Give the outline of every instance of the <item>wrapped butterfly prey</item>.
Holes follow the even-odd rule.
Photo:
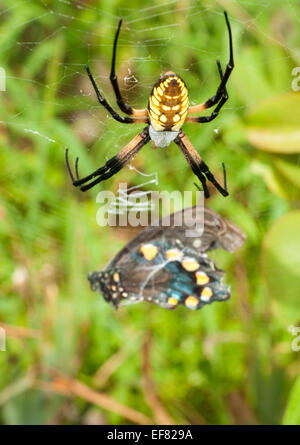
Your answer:
[[[180,305],[196,310],[215,301],[223,301],[230,298],[230,289],[224,282],[224,272],[217,268],[213,260],[205,252],[215,249],[221,248],[232,253],[244,244],[246,236],[239,228],[210,209],[195,206],[175,213],[159,220],[157,224],[150,226],[143,230],[118,253],[105,270],[88,273],[88,278],[92,290],[98,290],[107,302],[111,303],[116,309],[121,305],[146,301],[154,303],[163,308],[173,309]]]

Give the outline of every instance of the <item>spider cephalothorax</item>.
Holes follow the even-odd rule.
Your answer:
[[[217,59],[220,82],[215,95],[206,101],[194,106],[189,106],[188,90],[183,80],[172,71],[166,72],[154,86],[149,99],[148,108],[142,109],[135,109],[125,103],[122,97],[115,72],[116,48],[122,21],[120,19],[114,41],[112,63],[110,78],[120,110],[130,116],[121,116],[112,108],[101,94],[91,73],[88,66],[85,67],[97,96],[99,103],[107,109],[114,119],[122,123],[148,123],[146,127],[115,156],[108,161],[104,166],[99,168],[89,175],[80,179],[78,172],[78,157],[76,161],[76,179],[73,175],[69,165],[68,156],[68,150],[66,150],[66,159],[68,170],[74,186],[80,186],[80,191],[86,191],[102,181],[108,179],[124,167],[150,139],[156,147],[166,147],[173,141],[178,145],[188,163],[202,184],[205,196],[209,196],[206,180],[207,178],[224,197],[228,195],[225,183],[223,188],[216,180],[186,135],[181,129],[184,122],[201,123],[210,122],[218,116],[220,110],[228,98],[226,84],[234,66],[231,31],[227,13],[224,12],[229,38],[230,58],[223,75],[220,63]],[[188,115],[202,112],[212,106],[216,106],[210,115],[197,117]]]

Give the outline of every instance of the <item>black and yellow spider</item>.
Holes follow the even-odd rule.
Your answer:
[[[184,122],[199,123],[209,122],[216,118],[220,110],[228,98],[226,84],[234,66],[231,30],[227,14],[224,12],[229,38],[230,57],[224,75],[219,60],[216,60],[221,81],[215,95],[206,101],[194,106],[189,106],[188,90],[183,80],[172,71],[166,72],[154,86],[150,96],[147,109],[134,109],[125,103],[121,95],[115,70],[115,64],[117,43],[122,21],[120,19],[114,41],[110,80],[116,96],[117,103],[120,109],[130,117],[121,116],[116,112],[112,108],[101,94],[91,73],[88,66],[85,67],[97,96],[99,103],[107,109],[114,119],[122,123],[147,123],[148,125],[136,136],[116,155],[106,162],[104,166],[99,168],[89,175],[80,179],[78,172],[78,157],[75,164],[76,180],[73,175],[68,160],[68,148],[66,152],[66,159],[68,170],[74,186],[80,186],[81,191],[88,190],[100,182],[110,178],[124,167],[150,139],[156,147],[168,147],[172,140],[178,145],[188,163],[202,184],[205,197],[209,197],[206,179],[211,182],[224,197],[228,195],[227,191],[224,164],[224,188],[219,184],[186,135],[181,129]],[[200,112],[215,105],[217,105],[209,116],[196,117],[188,115]]]

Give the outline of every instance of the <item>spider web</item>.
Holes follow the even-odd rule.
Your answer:
[[[100,90],[112,106],[122,115],[116,106],[114,94],[108,80],[109,76],[113,41],[118,20],[121,16],[124,21],[119,39],[117,57],[116,70],[123,95],[133,107],[141,106],[141,96],[145,107],[153,84],[166,69],[165,54],[168,48],[173,47],[180,53],[184,53],[188,49],[193,51],[195,58],[183,67],[175,58],[172,70],[183,76],[197,66],[207,64],[216,69],[215,62],[218,57],[224,69],[229,58],[228,43],[212,48],[199,42],[192,42],[188,45],[176,37],[180,28],[186,26],[200,27],[207,17],[213,17],[225,28],[222,9],[228,10],[233,31],[233,39],[254,36],[265,41],[275,43],[286,50],[287,59],[296,54],[298,50],[288,47],[272,33],[265,34],[260,26],[273,2],[269,0],[260,1],[254,0],[234,2],[223,0],[212,2],[201,2],[197,0],[169,0],[155,5],[150,1],[144,8],[120,7],[117,15],[110,12],[109,8],[98,7],[96,2],[59,0],[52,3],[43,0],[32,4],[39,5],[37,14],[15,24],[17,30],[19,26],[25,30],[30,26],[36,27],[35,32],[21,34],[22,39],[16,41],[16,45],[22,48],[23,53],[30,58],[41,44],[60,38],[64,41],[67,35],[76,35],[78,44],[76,48],[71,48],[66,40],[68,60],[62,62],[58,59],[56,68],[60,74],[59,81],[52,84],[29,77],[18,77],[9,72],[8,77],[12,77],[18,82],[21,89],[30,85],[55,91],[58,83],[66,85],[55,98],[55,104],[64,111],[65,101],[72,100],[74,112],[68,112],[67,119],[76,136],[88,150],[101,149],[99,156],[101,165],[119,151],[122,146],[138,131],[137,127],[117,123],[107,126],[106,119],[113,120],[101,107],[98,103],[85,71],[84,64],[90,65]],[[34,135],[56,146],[63,156],[64,148],[59,139],[52,134],[41,131],[38,126],[25,126],[18,121],[21,112],[8,121],[2,120],[1,123],[8,127],[22,129],[25,135]],[[14,10],[28,4],[27,0],[3,1],[0,17],[4,21]],[[214,93],[209,80],[204,78],[201,82],[198,97],[191,97],[191,105],[201,102]],[[152,75],[137,76],[135,68],[139,65],[155,65],[157,78]],[[296,23],[300,21],[299,11],[291,0],[286,0],[281,3],[295,18]],[[35,105],[51,106],[51,101],[46,99],[33,98],[31,103],[24,104],[24,111]],[[46,26],[41,30],[43,23],[47,23],[48,18],[54,16],[58,27],[47,32]],[[244,113],[247,107],[251,108],[256,103],[249,101],[247,106],[235,107],[238,113]],[[217,119],[211,126],[211,132],[218,133],[221,119]],[[253,16],[246,9],[259,4],[259,11]],[[77,51],[85,54],[85,59],[79,62],[76,56]],[[234,110],[229,100],[222,110]],[[263,63],[278,64],[275,55],[273,59]],[[192,81],[196,84],[200,81],[195,74]],[[100,28],[97,24],[97,19],[103,19]],[[7,46],[4,51],[11,52],[11,47]],[[159,174],[157,169],[149,173]],[[174,175],[179,170],[175,166]],[[235,55],[239,49],[234,47]],[[153,25],[154,18],[158,25]]]

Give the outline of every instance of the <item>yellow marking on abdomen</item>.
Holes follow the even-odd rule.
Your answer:
[[[165,78],[159,83],[154,86],[149,102],[148,110],[151,124],[156,131],[176,131],[180,129],[183,124],[187,114],[188,106],[188,91],[183,81],[179,77],[174,74],[168,76],[170,77]]]
[[[159,107],[160,103],[154,95],[152,95],[150,99],[153,104],[158,107]]]
[[[160,112],[159,108],[156,107],[152,104],[150,104],[150,108],[153,112],[159,116],[160,116],[161,112]]]
[[[165,93],[164,97],[168,99],[172,99],[170,100],[174,99],[172,100],[180,98],[180,95],[172,96],[166,95]]]
[[[162,99],[158,92],[157,91],[156,87],[155,89],[154,87],[153,94],[154,96],[158,101],[160,105]]]

